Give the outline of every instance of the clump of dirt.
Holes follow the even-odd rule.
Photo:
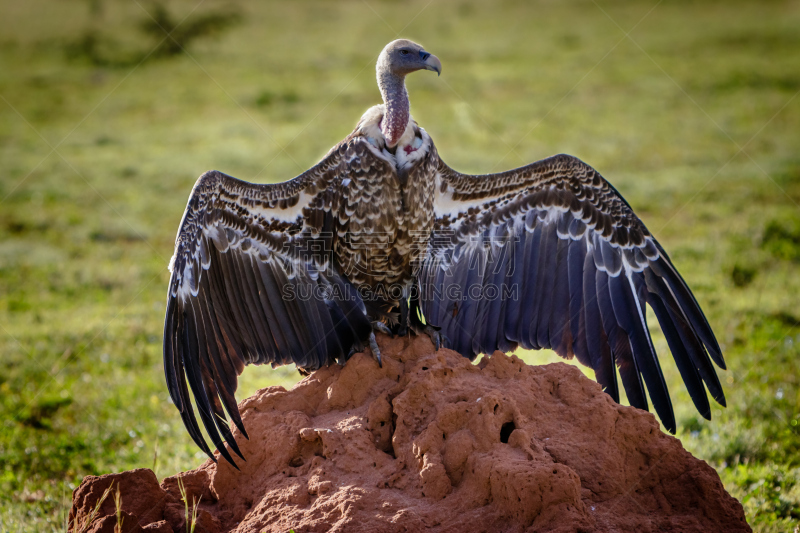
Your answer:
[[[749,531],[740,503],[726,493],[714,469],[684,450],[680,441],[662,432],[652,414],[617,404],[575,367],[560,363],[535,367],[499,351],[475,365],[451,350],[434,350],[427,337],[380,339],[383,369],[367,354],[357,354],[343,367],[336,365],[316,371],[288,391],[280,387],[266,388],[239,404],[250,440],[233,431],[248,462],[240,462],[240,472],[222,460],[167,478],[159,485],[153,472],[145,469],[98,477],[88,476],[73,494],[72,531],[85,522],[106,487],[119,484],[122,496],[123,532],[185,532],[185,510],[177,483],[180,476],[190,501],[200,499],[196,532],[400,532],[404,531],[515,532],[678,531],[682,532]],[[116,518],[112,497],[98,511],[89,532],[112,531]]]

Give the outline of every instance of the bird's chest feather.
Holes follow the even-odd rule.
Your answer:
[[[341,185],[335,253],[344,273],[357,285],[373,287],[378,284],[403,284],[410,281],[415,271],[415,265],[424,252],[433,226],[433,182],[430,178],[431,164],[426,158],[409,167],[397,169],[397,158],[377,158],[371,148],[364,146],[362,152],[350,161]],[[396,152],[413,153],[414,149],[406,151],[404,146],[398,146]]]

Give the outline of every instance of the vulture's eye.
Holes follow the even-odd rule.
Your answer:
[[[403,55],[407,55],[409,54],[408,50],[400,50],[400,54]]]

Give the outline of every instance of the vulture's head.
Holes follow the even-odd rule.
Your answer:
[[[404,77],[409,74],[418,70],[428,70],[435,71],[437,75],[441,74],[442,65],[437,57],[424,50],[422,46],[409,40],[403,39],[399,39],[389,43],[382,51],[378,59],[377,66],[379,73],[383,72],[387,72],[399,77]]]

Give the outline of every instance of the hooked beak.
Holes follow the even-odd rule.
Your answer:
[[[423,51],[421,51],[420,54],[424,61],[425,69],[436,72],[438,77],[441,74],[442,66],[441,62],[436,56]]]

